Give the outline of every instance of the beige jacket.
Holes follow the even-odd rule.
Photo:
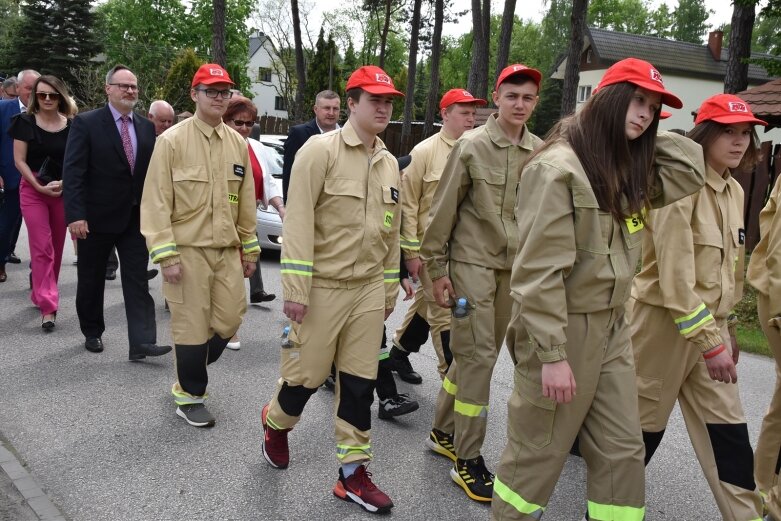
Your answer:
[[[176,125],[157,138],[146,177],[140,210],[141,231],[145,237],[152,261],[164,267],[179,263],[178,246],[215,248],[242,247],[243,260],[256,261],[260,252],[256,231],[256,207],[253,176],[246,143],[242,137],[222,122],[215,129],[195,116]]]
[[[397,161],[380,139],[376,139],[373,154],[368,152],[349,121],[342,128],[323,134],[312,136],[298,152],[293,167],[283,234],[284,238],[281,257],[282,284],[285,300],[308,305],[310,287],[345,288],[356,287],[380,280],[385,280],[385,308],[394,308],[398,294],[400,265],[399,233],[401,220],[401,207],[399,199],[400,176]]]
[[[743,228],[743,190],[737,181],[728,174],[726,179],[708,166],[705,185],[701,190],[666,207],[649,212],[649,221],[654,233],[645,234],[643,241],[643,268],[633,281],[632,297],[640,302],[668,309],[680,334],[704,351],[724,343],[720,331],[743,294],[743,267],[745,234]],[[653,335],[655,328],[649,323],[646,334]]]
[[[517,146],[512,144],[498,125],[494,115],[489,117],[485,125],[465,133],[456,143],[448,159],[433,199],[428,226],[425,231],[420,252],[432,281],[447,275],[447,264],[450,259],[494,269],[509,270],[519,246],[519,240],[514,210],[521,167],[534,150],[543,143],[525,127],[521,141]]]
[[[747,274],[748,282],[760,292],[769,297],[769,311],[768,316],[772,317],[770,325],[781,326],[781,214],[778,210],[781,205],[781,177],[774,185],[768,201],[759,216],[760,234],[760,241],[753,250],[749,264]]]
[[[523,170],[516,211],[522,247],[514,261],[511,282],[511,294],[519,302],[521,316],[541,361],[545,363],[566,359],[566,329],[569,313],[589,313],[624,306],[630,295],[631,283],[640,254],[643,227],[640,219],[632,218],[619,222],[600,209],[589,181],[575,153],[567,143],[562,142],[552,146],[534,158]],[[705,167],[701,147],[693,141],[673,133],[661,133],[656,139],[655,182],[649,195],[653,207],[665,206],[700,189],[704,183]]]
[[[448,157],[456,141],[448,137],[441,131],[416,145],[411,152],[412,160],[410,164],[404,171],[401,194],[402,204],[401,247],[405,260],[419,257],[420,246],[427,223],[434,193],[438,185]]]

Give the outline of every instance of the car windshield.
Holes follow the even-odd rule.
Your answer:
[[[266,141],[262,141],[262,143],[266,148],[269,153],[268,162],[271,166],[271,174],[273,177],[282,178],[283,158],[284,150],[282,144]]]

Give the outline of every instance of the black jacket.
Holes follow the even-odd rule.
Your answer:
[[[287,138],[284,144],[283,182],[283,198],[287,202],[288,189],[293,162],[298,151],[310,137],[320,133],[315,118],[305,123],[291,127]]]

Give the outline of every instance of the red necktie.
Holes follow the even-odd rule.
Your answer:
[[[130,168],[133,175],[135,159],[132,144],[131,137],[129,132],[128,123],[130,119],[128,115],[122,115],[121,120],[120,133],[123,146]]]

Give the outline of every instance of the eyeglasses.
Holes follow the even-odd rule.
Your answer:
[[[215,99],[219,96],[223,99],[230,99],[234,93],[230,89],[220,90],[211,88],[201,89],[195,89],[193,90],[204,92],[207,97],[210,98]]]
[[[250,120],[244,121],[236,119],[232,120],[235,126],[240,127],[244,126],[247,127],[253,127],[255,122]]]
[[[42,101],[52,99],[50,100],[55,100],[55,101],[59,99],[60,95],[58,92],[36,92],[36,97],[37,95],[38,100]]]
[[[124,91],[140,91],[140,90],[139,86],[135,84],[119,83],[109,83],[109,85],[116,86],[121,90]]]

